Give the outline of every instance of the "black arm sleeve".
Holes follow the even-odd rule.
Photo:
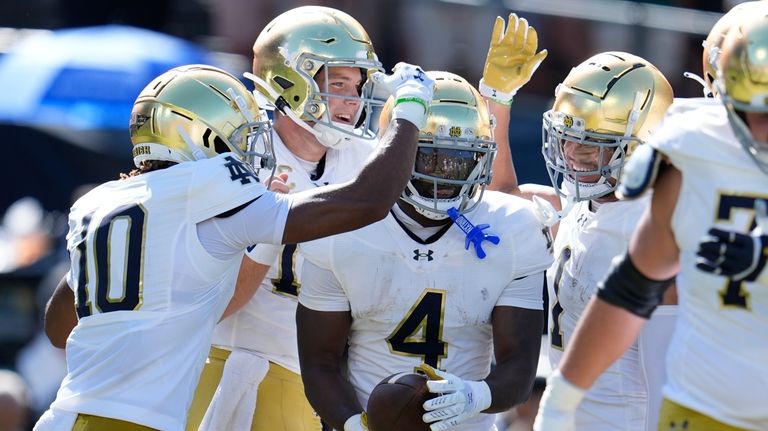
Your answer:
[[[643,275],[633,264],[628,254],[625,254],[619,262],[614,265],[604,281],[600,285],[596,296],[609,303],[622,308],[638,316],[649,319],[654,310],[661,303],[665,290],[674,282],[674,277],[667,280],[652,280]]]

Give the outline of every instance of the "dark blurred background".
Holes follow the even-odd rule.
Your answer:
[[[250,68],[251,45],[265,24],[281,12],[307,3],[338,8],[357,18],[368,31],[387,70],[400,60],[418,64],[428,70],[447,70],[460,74],[476,85],[481,75],[494,17],[515,12],[524,17],[539,31],[540,46],[550,53],[529,84],[515,97],[509,133],[520,182],[549,183],[540,154],[541,116],[551,102],[555,88],[572,67],[597,52],[611,50],[627,51],[649,59],[668,77],[677,97],[701,96],[701,85],[681,75],[687,70],[701,75],[701,43],[719,16],[740,1],[502,0],[369,0],[365,1],[227,0],[16,0],[0,2],[0,130],[6,159],[0,177],[0,369],[15,371],[22,379],[0,375],[0,430],[28,429],[52,399],[65,370],[62,351],[51,347],[41,330],[43,304],[67,268],[64,241],[67,211],[74,199],[92,185],[112,179],[132,168],[127,128],[130,105],[143,86],[156,75],[179,64],[203,62],[220,66],[239,76]],[[12,428],[20,419],[13,414],[21,403],[29,413],[20,428]]]

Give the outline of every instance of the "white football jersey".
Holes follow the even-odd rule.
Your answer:
[[[295,316],[298,292],[301,287],[301,273],[303,259],[295,244],[280,246],[260,244],[248,250],[248,256],[258,263],[272,266],[255,294],[244,307],[224,320],[216,327],[212,341],[214,345],[228,349],[239,348],[257,352],[260,356],[300,374],[296,341]],[[303,166],[307,162],[302,163],[275,134],[274,145],[278,165],[274,174],[288,173],[287,184],[292,193],[330,184],[337,184],[355,178],[376,146],[376,141],[360,141],[341,150],[328,149],[321,175],[314,180]],[[268,181],[269,172],[262,171],[262,181]]]
[[[695,267],[696,252],[702,239],[712,227],[748,233],[755,225],[754,203],[756,199],[768,199],[768,175],[762,172],[739,144],[728,123],[724,107],[716,100],[695,99],[675,101],[651,145],[667,156],[682,173],[682,183],[673,218],[673,229],[680,252],[681,271],[677,278],[679,299],[681,307],[677,325],[667,359],[668,382],[664,389],[664,396],[675,402],[727,424],[750,430],[768,430],[768,285],[761,281],[736,283],[726,277],[704,272]]]
[[[203,247],[198,239],[197,224],[260,197],[266,190],[250,169],[230,153],[209,159],[185,163],[123,180],[105,183],[79,199],[70,210],[67,244],[71,259],[71,268],[67,280],[75,295],[79,321],[69,337],[66,346],[68,373],[51,408],[65,411],[111,417],[162,430],[183,430],[187,411],[210,345],[210,335],[233,292],[234,281],[242,254],[227,260],[214,259]],[[258,230],[261,242],[280,242],[287,212],[286,207],[277,218],[266,221]]]
[[[593,212],[588,201],[578,202],[560,223],[554,247],[555,264],[547,271],[549,304],[549,360],[553,369],[558,368],[565,349],[570,343],[577,324],[587,305],[610,268],[613,259],[626,253],[630,237],[649,202],[650,194],[636,200],[603,203]],[[666,316],[671,310],[653,314],[653,319],[668,327],[667,337],[663,331],[654,331],[655,338],[661,335],[663,339],[655,341],[656,351],[642,351],[642,346],[636,342],[596,380],[579,405],[576,414],[576,431],[644,431],[656,430],[656,421],[663,381],[658,381],[664,376],[645,372],[648,368],[662,363],[674,322],[673,318]]]
[[[483,379],[489,374],[493,352],[491,314],[495,306],[511,306],[530,309],[542,309],[542,288],[538,282],[528,289],[513,289],[514,280],[544,271],[552,262],[548,239],[527,201],[497,192],[486,192],[479,207],[466,216],[474,225],[489,223],[487,232],[500,236],[500,244],[482,243],[487,256],[480,260],[472,247],[465,249],[465,235],[457,226],[449,225],[424,241],[403,228],[391,213],[382,221],[352,232],[300,245],[305,257],[305,283],[300,292],[299,301],[308,308],[320,311],[351,311],[352,320],[348,357],[349,379],[356,390],[360,403],[365,406],[371,390],[384,378],[396,372],[411,371],[421,363],[427,363],[469,380]],[[455,429],[489,430],[493,423],[493,415],[481,414]],[[332,286],[314,275],[330,273]]]

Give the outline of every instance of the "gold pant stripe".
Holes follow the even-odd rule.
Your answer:
[[[104,417],[85,414],[78,414],[77,418],[73,427],[72,431],[149,431],[158,431],[152,428],[121,420]]]
[[[259,386],[257,396],[257,405],[254,413],[251,431],[321,431],[321,425],[320,420],[306,399],[301,376],[277,364],[270,362],[267,374]],[[186,431],[197,431],[221,379],[225,362],[230,354],[228,350],[212,347],[200,378],[188,416]]]
[[[748,431],[742,428],[739,428],[725,424],[698,412],[673,402],[665,398],[662,403],[657,431]]]

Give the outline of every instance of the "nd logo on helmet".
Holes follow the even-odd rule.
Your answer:
[[[567,127],[572,127],[574,123],[573,117],[566,115],[563,120],[563,124]]]
[[[459,137],[461,137],[462,133],[461,128],[458,126],[451,126],[449,130],[449,136],[454,138]]]

